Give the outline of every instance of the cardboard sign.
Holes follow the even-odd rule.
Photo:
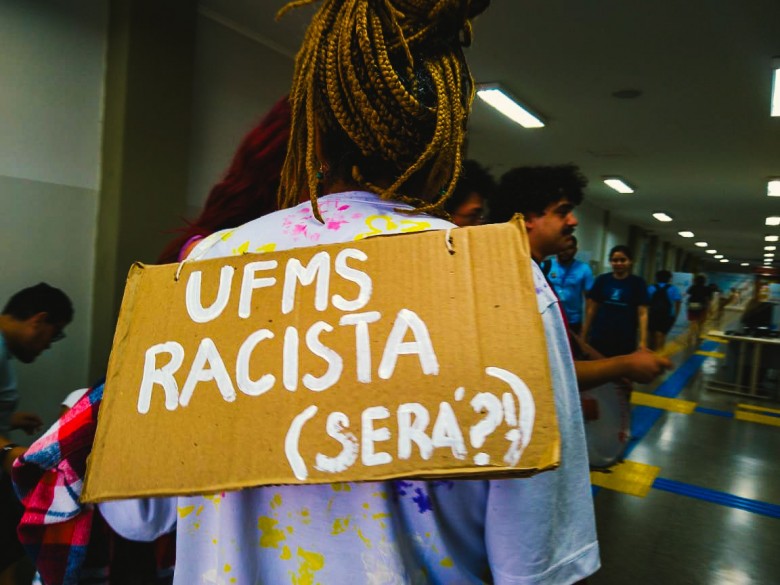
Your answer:
[[[111,356],[95,442],[82,499],[93,502],[126,497],[204,493],[263,485],[415,478],[520,476],[552,468],[559,464],[559,439],[544,335],[533,284],[527,236],[521,219],[508,224],[376,238],[349,243],[161,266],[134,265],[130,270]]]

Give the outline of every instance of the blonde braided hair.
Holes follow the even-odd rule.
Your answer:
[[[322,2],[308,28],[296,61],[290,100],[292,111],[291,135],[279,190],[280,209],[297,204],[301,193],[308,190],[315,216],[321,220],[316,201],[321,178],[315,145],[319,133],[324,141],[341,142],[327,154],[347,166],[340,177],[387,199],[401,200],[424,212],[438,211],[452,193],[458,180],[463,154],[466,121],[473,97],[473,85],[461,47],[471,42],[471,27],[468,19],[485,9],[489,0],[295,0],[285,5],[277,15],[277,19],[293,8]],[[423,193],[438,195],[431,202],[399,193],[413,178],[422,180]]]

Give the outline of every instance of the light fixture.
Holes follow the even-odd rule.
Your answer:
[[[773,178],[768,181],[767,188],[767,196],[780,197],[780,178]]]
[[[702,242],[697,242],[696,241],[695,246],[705,248],[709,245],[708,244],[707,242],[700,241]]]
[[[764,257],[767,258],[774,258],[774,253],[770,252],[766,252],[765,254],[764,252]]]
[[[692,238],[694,237],[694,233],[690,231],[681,231],[677,233],[682,237],[687,238]]]
[[[526,108],[518,103],[506,90],[495,84],[478,84],[477,94],[480,99],[513,121],[525,128],[540,128],[545,126],[544,122],[536,115],[532,113]]]
[[[772,67],[773,71],[772,78],[771,117],[780,117],[780,57],[776,57],[772,59]]]
[[[776,246],[770,245],[769,246],[765,246],[764,249],[766,251],[774,251],[776,250]]]
[[[729,262],[729,260],[724,258],[720,260],[721,263],[725,263]]]
[[[776,242],[780,241],[780,236],[776,235],[766,235],[763,239],[767,242]]]
[[[716,254],[718,255],[712,256],[716,259],[720,259],[724,258],[724,255],[720,254]]]
[[[717,250],[715,249],[709,249],[704,251],[707,253],[710,254],[716,254],[717,252]]]
[[[610,187],[620,193],[625,194],[629,194],[634,193],[634,189],[625,182],[622,178],[618,177],[604,177],[603,182]]]
[[[768,226],[776,226],[780,225],[780,216],[770,216],[766,218],[765,223]]]
[[[748,267],[749,265],[749,263],[748,262],[744,262],[739,265],[743,267]]]
[[[673,221],[673,218],[667,214],[663,212],[656,212],[652,214],[655,219],[661,222],[669,222]]]

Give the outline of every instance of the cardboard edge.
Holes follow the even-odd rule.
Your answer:
[[[124,341],[127,337],[129,328],[129,319],[123,319],[124,314],[132,310],[135,304],[138,291],[146,269],[146,265],[140,262],[134,262],[130,268],[126,279],[125,288],[118,318],[107,369],[107,375],[104,383],[107,387],[110,382],[112,373],[116,371],[115,365],[121,358],[125,344]],[[109,425],[112,417],[112,410],[101,407],[98,417],[94,445],[87,458],[87,468],[80,501],[88,502],[97,501],[92,499],[91,492],[93,462],[102,456],[101,445],[97,444],[97,439],[103,435],[102,429]],[[104,393],[103,401],[107,400]],[[119,324],[124,324],[121,328]]]
[[[482,480],[489,481],[493,480],[524,479],[532,477],[544,472],[555,470],[560,467],[560,463],[552,463],[545,466],[518,470],[506,468],[501,469],[478,467],[463,468],[462,473],[452,474],[450,470],[446,470],[448,476],[442,477],[443,470],[431,469],[419,474],[385,474],[366,480],[339,480],[335,478],[301,482],[291,482],[285,478],[258,485],[251,485],[235,482],[217,482],[202,490],[198,490],[197,494],[186,492],[158,490],[150,490],[136,496],[116,495],[110,493],[90,494],[87,499],[83,494],[81,502],[93,504],[131,498],[146,498],[183,497],[195,495],[205,495],[222,492],[285,485],[299,486],[314,485],[324,485],[346,483],[365,483],[400,480],[438,481],[443,479],[450,480]]]

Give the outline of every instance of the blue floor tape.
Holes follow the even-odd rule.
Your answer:
[[[694,410],[695,412],[717,416],[728,418],[734,418],[734,412],[715,409],[697,406]]]
[[[742,510],[774,518],[780,519],[780,505],[773,504],[741,497],[726,493],[663,478],[657,478],[651,487],[664,491]]]

